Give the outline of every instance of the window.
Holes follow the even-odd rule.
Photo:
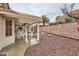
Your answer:
[[[6,20],[6,36],[11,36],[12,34],[12,20]]]

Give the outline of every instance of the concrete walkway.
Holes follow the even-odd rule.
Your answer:
[[[77,56],[78,55],[79,57],[79,40],[76,40],[68,38],[55,35],[47,34],[40,34],[40,43],[39,43],[35,45],[33,45],[26,49],[26,51],[24,55],[27,56]]]
[[[17,40],[15,40],[17,41],[13,44],[4,48],[3,49],[0,53],[5,54],[8,56],[23,56],[26,49],[27,48],[27,44],[26,44],[25,40],[19,39]]]

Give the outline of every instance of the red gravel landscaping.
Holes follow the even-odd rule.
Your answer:
[[[76,40],[68,38],[55,35],[47,34],[40,34],[40,42],[38,44],[30,46],[31,47],[27,48],[24,55],[27,56],[61,56],[59,55],[64,56],[75,56],[79,55],[79,40]]]

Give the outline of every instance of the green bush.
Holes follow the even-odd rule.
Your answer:
[[[68,23],[72,21],[72,18],[71,17],[67,17],[65,20],[66,23]]]
[[[63,24],[63,22],[58,22],[58,24]]]

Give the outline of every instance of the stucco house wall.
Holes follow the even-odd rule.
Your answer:
[[[2,47],[1,36],[1,16],[0,18],[0,51]]]
[[[14,23],[14,19],[12,19],[12,36],[8,36],[4,35],[6,34],[5,30],[6,26],[5,27],[6,22],[4,21],[6,21],[6,17],[1,17],[0,15],[0,23],[1,21],[0,26],[1,24],[0,31],[0,37],[1,35],[0,40],[1,44],[0,42],[1,47],[0,48],[6,47],[7,46],[15,42],[15,34],[14,30],[15,28]]]

